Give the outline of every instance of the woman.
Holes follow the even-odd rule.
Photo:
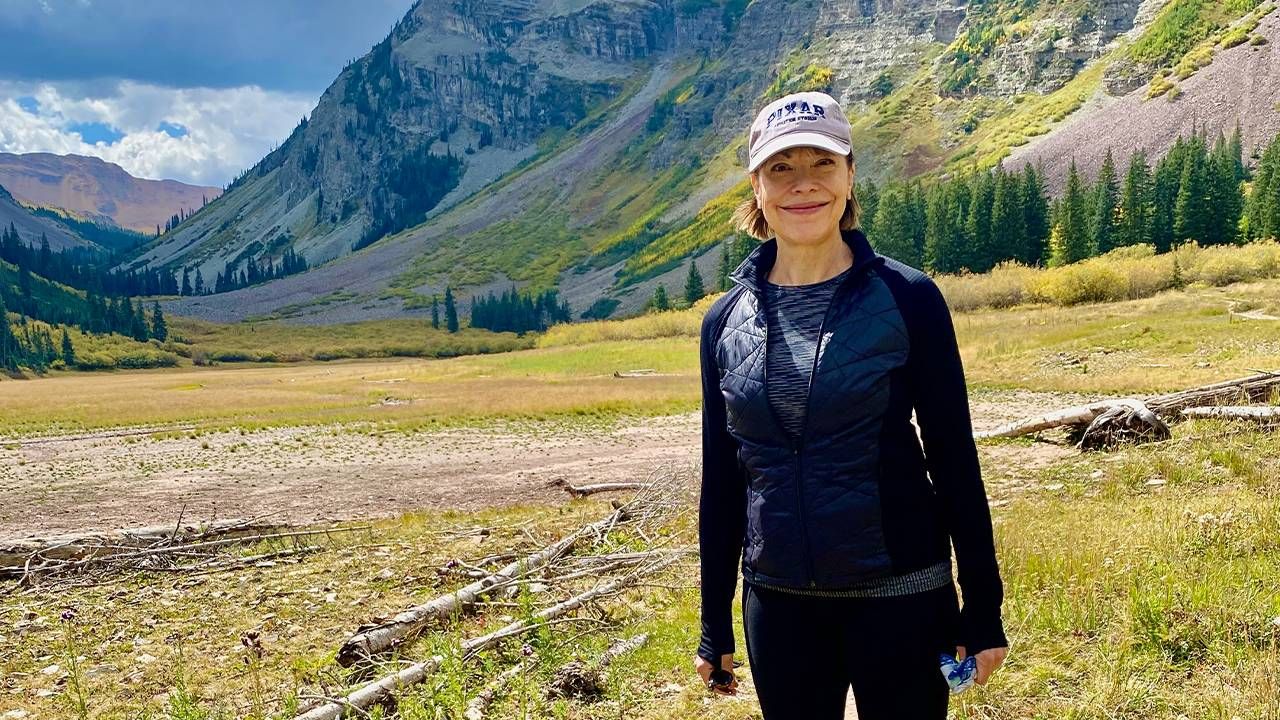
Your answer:
[[[983,684],[1004,659],[1007,645],[1000,615],[1002,595],[989,511],[972,436],[964,377],[949,311],[932,280],[917,270],[874,253],[859,227],[849,122],[835,100],[823,93],[799,93],[776,100],[760,111],[751,128],[748,169],[753,195],[736,213],[740,227],[762,241],[730,276],[736,285],[713,305],[703,321],[700,352],[703,387],[703,468],[700,520],[702,635],[694,666],[710,689],[734,693],[732,603],[742,553],[744,630],[750,667],[765,720],[838,720],[851,685],[860,719],[945,718],[950,688],[940,669],[940,653],[976,656],[976,681]],[[961,611],[950,569],[953,542],[964,606]]]

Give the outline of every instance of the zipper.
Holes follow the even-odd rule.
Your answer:
[[[802,452],[809,419],[812,387],[823,345],[823,332],[831,311],[845,287],[862,275],[877,257],[873,252],[872,257],[859,263],[856,254],[849,274],[836,289],[820,323],[812,366],[806,390],[805,413],[798,439],[794,441],[788,440],[795,463],[795,473],[798,517],[801,526],[805,563],[809,588],[816,588],[815,573],[804,511]],[[768,373],[767,368],[768,320],[763,291],[753,292],[758,300],[758,314],[765,314],[762,333],[764,337],[762,377],[766,394],[765,403],[776,425],[780,428],[784,427],[767,396]],[[750,291],[754,289],[743,284],[739,278],[731,276],[731,280]]]

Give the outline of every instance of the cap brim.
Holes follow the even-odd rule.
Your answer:
[[[792,132],[775,138],[761,147],[754,160],[750,161],[747,171],[753,173],[764,161],[777,152],[797,147],[817,147],[841,155],[848,155],[851,150],[850,146],[826,134],[810,132]]]

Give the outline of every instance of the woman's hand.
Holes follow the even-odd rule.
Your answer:
[[[977,671],[974,679],[977,684],[984,685],[994,671],[1000,667],[1007,654],[1007,646],[998,648],[991,648],[980,652],[976,655]],[[966,655],[966,648],[958,645],[956,657],[957,661],[962,661]]]
[[[715,692],[728,695],[737,695],[737,681],[734,673],[733,654],[723,654],[721,658],[721,669],[728,672],[731,681],[726,685],[717,684],[713,685],[710,684],[712,672],[716,669],[711,663],[699,655],[695,655],[694,666],[704,685]]]

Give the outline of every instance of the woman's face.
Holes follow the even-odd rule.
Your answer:
[[[801,244],[818,244],[839,235],[839,221],[844,212],[854,180],[854,169],[845,157],[819,148],[798,147],[780,151],[769,157],[750,177],[758,203],[771,229],[780,240]]]

